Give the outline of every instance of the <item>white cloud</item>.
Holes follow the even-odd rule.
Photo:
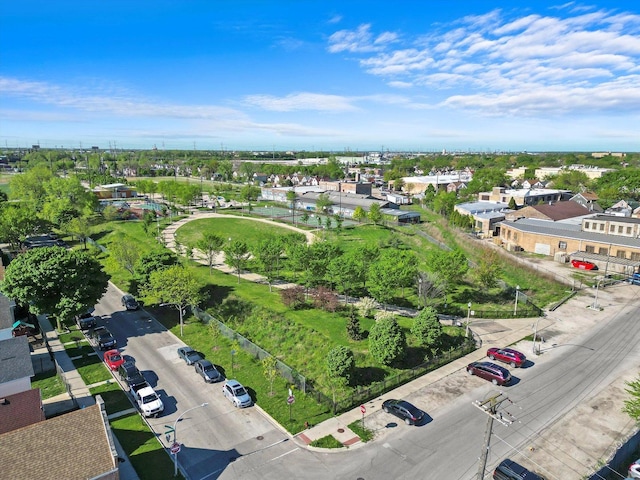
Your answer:
[[[578,8],[574,3],[568,3],[559,7],[553,15],[529,14],[519,16],[496,9],[483,15],[467,16],[450,25],[438,26],[439,30],[411,36],[396,32],[385,32],[384,37],[392,41],[375,44],[374,26],[365,24],[352,31],[340,30],[329,41],[329,52],[349,51],[354,54],[365,73],[385,78],[387,85],[398,88],[422,87],[426,96],[443,106],[478,110],[492,115],[539,115],[547,109],[565,112],[586,110],[614,112],[619,109],[630,110],[630,104],[637,108],[640,94],[640,16],[625,12]],[[445,90],[455,88],[459,91],[448,98],[443,96]],[[623,89],[618,80],[625,78]]]
[[[271,95],[249,95],[244,98],[244,102],[249,105],[259,107],[266,110],[273,111],[286,112],[300,110],[311,110],[329,112],[339,112],[352,111],[357,109],[348,98],[341,96],[303,92],[288,95],[284,97],[278,97]]]

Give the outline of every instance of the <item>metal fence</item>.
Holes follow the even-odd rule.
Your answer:
[[[442,366],[475,350],[477,346],[472,342],[468,342],[456,349],[452,349],[422,364],[401,372],[395,375],[365,387],[358,387],[348,396],[339,400],[334,403],[331,399],[320,393],[309,389],[311,394],[316,398],[316,400],[329,406],[333,409],[334,414],[339,412],[346,411],[352,408],[410,381]]]
[[[238,342],[241,348],[252,355],[260,361],[267,357],[274,357],[271,354],[206,312],[197,307],[193,307],[192,311],[195,316],[204,323],[208,325],[212,323],[218,328],[221,334],[230,340]],[[276,367],[282,376],[297,387],[302,393],[307,393],[307,382],[305,377],[295,370],[276,358]]]

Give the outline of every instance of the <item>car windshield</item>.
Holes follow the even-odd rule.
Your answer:
[[[122,357],[118,354],[114,354],[116,355],[111,355],[110,359],[114,362],[116,361],[120,361]]]
[[[100,339],[107,339],[111,337],[111,334],[108,332],[100,332],[99,337],[100,335]]]
[[[247,394],[247,393],[243,386],[239,386],[234,388],[234,392],[235,396],[242,396]]]
[[[210,371],[215,370],[214,366],[211,364],[204,364],[203,366],[203,370],[206,371]]]
[[[158,398],[157,397],[155,394],[151,394],[143,397],[142,402],[145,403],[149,403],[154,401]]]

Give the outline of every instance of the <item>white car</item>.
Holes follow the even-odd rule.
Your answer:
[[[637,459],[630,465],[628,473],[628,477],[634,479],[640,479],[640,459]]]
[[[229,399],[233,403],[235,407],[242,408],[251,406],[253,402],[250,396],[247,392],[245,388],[236,380],[227,380],[224,385],[222,390],[225,397]]]

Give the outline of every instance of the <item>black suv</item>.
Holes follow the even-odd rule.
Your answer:
[[[117,347],[117,344],[116,340],[113,336],[105,327],[101,326],[94,329],[92,333],[92,337],[100,350],[106,350]]]
[[[120,378],[127,388],[131,390],[135,391],[142,387],[147,385],[146,380],[142,374],[135,365],[134,361],[127,361],[118,368],[118,374]]]
[[[493,480],[545,480],[544,477],[532,472],[515,462],[509,459],[505,459],[495,468],[493,475]]]
[[[126,309],[127,310],[136,310],[139,308],[139,304],[135,298],[130,294],[125,294],[121,299],[121,303]]]
[[[82,330],[86,330],[91,328],[95,328],[97,325],[97,318],[88,312],[83,314],[76,316],[76,320],[78,327]]]

